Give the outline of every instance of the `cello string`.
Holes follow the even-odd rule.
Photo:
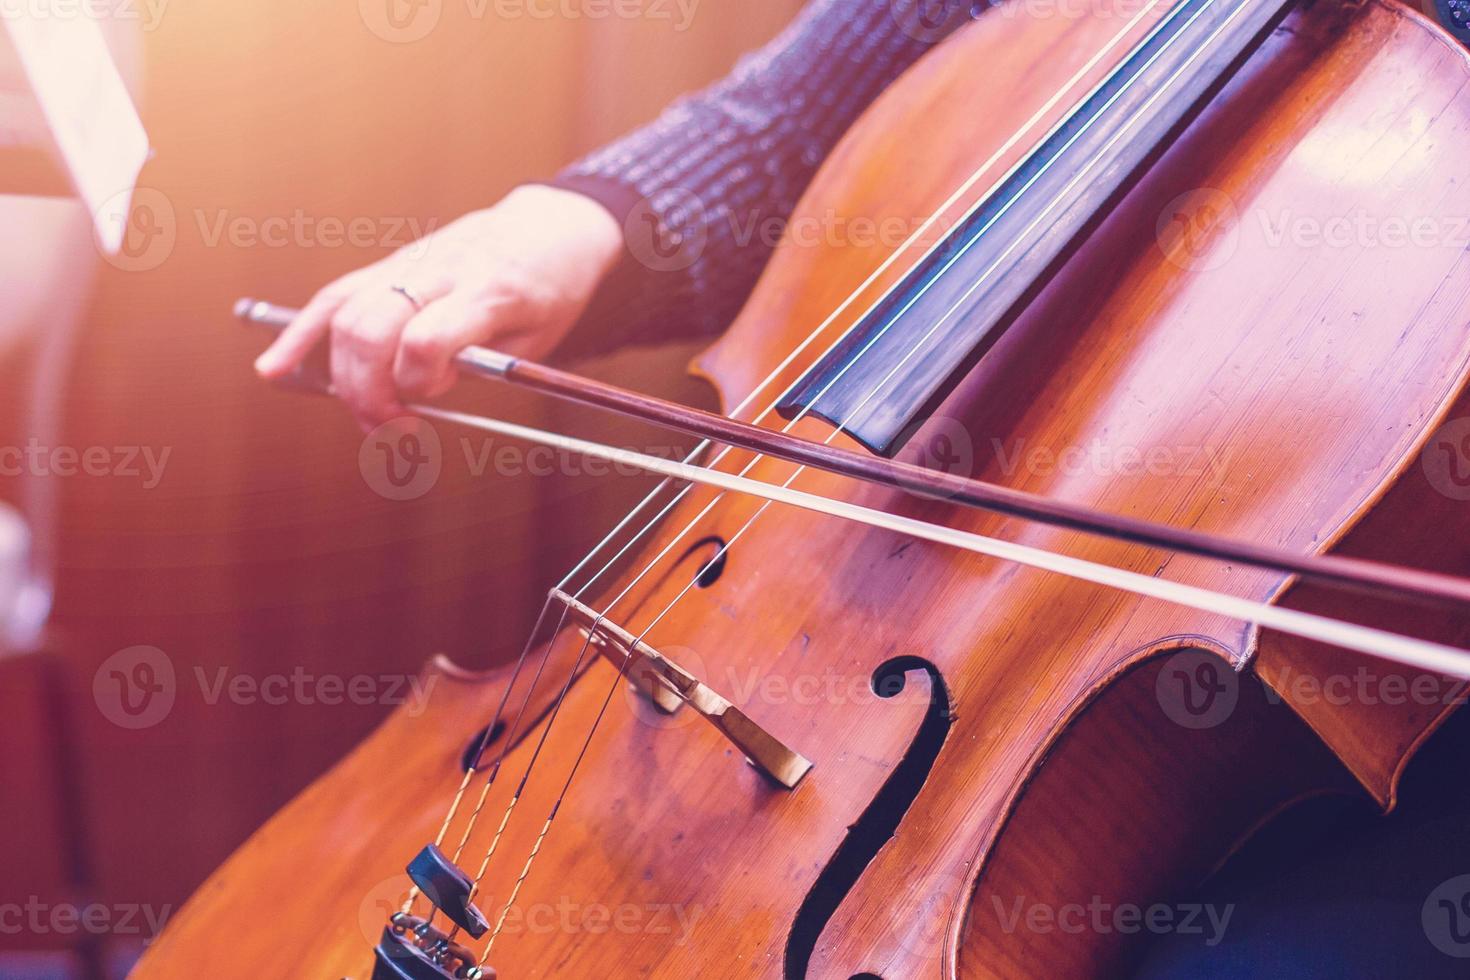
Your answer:
[[[523,699],[509,728],[505,734],[501,749],[484,782],[481,794],[450,860],[457,864],[465,848],[474,825],[485,805],[490,788],[494,783],[504,759],[506,745],[513,744],[531,700],[529,695],[535,688],[550,657],[542,657],[530,681],[527,691],[527,696]],[[548,642],[554,643],[566,622],[569,607],[562,603],[562,609],[556,626]],[[500,713],[509,697],[512,686],[508,685],[492,726],[498,722]],[[575,676],[581,661],[582,650],[570,675]],[[548,609],[552,600],[549,595],[542,608]],[[528,642],[527,649],[534,642],[534,633]],[[446,827],[452,818],[452,810],[451,816],[446,818]]]
[[[653,497],[654,497],[663,489],[668,486],[668,481],[664,481],[641,503],[627,516],[624,518],[614,530],[597,545],[596,544],[590,553],[566,576],[559,585],[558,588],[564,588],[571,578],[575,576],[579,569],[586,565],[591,558],[613,537],[625,526],[629,523],[631,519],[647,505]],[[1070,87],[1075,87],[1076,81],[1096,64],[1100,57],[1113,47],[1115,47],[1118,40],[1123,36],[1130,32],[1132,28],[1143,14],[1147,12],[1147,8],[1134,17],[1134,21],[1128,25],[1125,26],[1124,30],[1119,32],[1103,50],[1094,55],[1093,59],[1078,72],[1069,83],[1068,86],[1064,86],[1063,89],[1056,93],[1054,95],[1047,105],[1044,105],[1038,116],[1046,111],[1059,100],[1061,95],[1065,93]],[[966,188],[972,186],[978,176],[994,162],[994,156],[991,161],[989,161],[975,172],[967,182],[955,194],[951,196],[950,200],[933,215],[931,215],[929,220],[926,223],[926,227],[932,224],[934,220],[940,216],[952,203],[958,199],[959,195],[963,193]],[[898,257],[906,247],[911,244],[914,239],[918,234],[922,234],[924,229],[922,227],[915,236],[911,236],[910,240],[902,245],[899,250],[889,257],[889,260],[884,263],[877,271],[880,272],[889,265],[891,264],[892,260]],[[799,347],[788,356],[786,363],[789,363],[794,356],[800,353],[802,349],[814,339],[817,334],[821,333],[826,325],[825,323],[815,330],[800,347]],[[775,373],[779,373],[782,367],[778,367],[776,372],[775,372],[764,381],[751,394],[742,405],[748,404],[752,400],[753,396],[768,385]],[[1032,121],[1030,122],[1015,134],[1014,133],[1010,143],[1013,145],[1016,139],[1034,126],[1036,116],[1034,116]],[[608,569],[609,565],[604,565],[603,569],[602,569],[590,579],[588,583],[578,590],[578,595],[585,591],[587,587],[600,577],[602,573]],[[708,444],[708,440],[705,440],[694,450],[686,457],[686,461],[690,460],[704,449]],[[840,312],[844,309],[852,302],[856,295],[857,294],[853,294],[835,311],[833,315]],[[1020,192],[1017,193],[1016,197],[1019,197],[1036,178],[1034,176],[1032,181],[1028,182],[1027,187],[1023,187]],[[677,499],[675,501],[671,501],[664,509],[659,516],[660,516],[676,503]],[[956,259],[952,259],[939,274],[942,274]],[[964,251],[974,244],[974,238],[972,241],[966,245],[965,249],[960,254],[962,255]],[[997,152],[997,157],[1001,152],[1005,152],[1008,146],[1003,146],[1001,150]],[[632,542],[630,542],[629,545],[625,545],[620,554],[628,548]],[[1014,203],[1014,198],[1006,206],[1008,210],[1011,203]],[[771,410],[767,408],[766,412],[762,412],[762,417]],[[1066,145],[1070,146],[1073,141],[1074,142],[1076,137]],[[829,316],[827,323],[829,323],[833,317]],[[859,287],[858,293],[862,291],[863,287]],[[724,452],[729,452],[726,450],[720,454],[722,459]],[[614,556],[613,562],[617,561],[617,556]],[[637,537],[641,537],[642,531],[634,540],[636,541]],[[1009,249],[1002,257],[1009,254]],[[871,282],[873,277],[871,275],[868,282]],[[656,523],[659,517],[655,517],[654,522]],[[1032,227],[1037,223],[1034,221]],[[524,650],[522,656],[524,657],[525,652]],[[865,399],[864,404],[866,404],[867,399]],[[543,612],[545,608],[545,605],[543,605]],[[1074,179],[1073,184],[1077,183]],[[929,287],[926,285],[925,290]],[[985,229],[981,229],[982,233]],[[987,223],[987,229],[989,226]],[[737,413],[739,410],[737,407]],[[953,310],[950,311],[952,314]]]
[[[952,202],[957,200],[963,193],[968,188],[973,186],[980,176],[988,170],[1006,151],[1010,150],[1011,145],[1012,145],[1021,139],[1027,130],[1034,127],[1036,121],[1044,117],[1044,113],[1051,109],[1057,101],[1069,91],[1076,87],[1081,78],[1085,78],[1086,72],[1091,71],[1091,70],[1099,60],[1107,54],[1107,51],[1116,46],[1119,41],[1135,28],[1137,22],[1148,13],[1148,7],[1145,7],[1145,9],[1138,13],[1130,24],[1125,26],[1113,39],[1103,51],[1098,51],[1088,64],[1081,69],[1072,79],[1067,87],[1055,94],[1048,102],[1047,106],[1045,106],[1032,118],[1032,122],[1029,122],[1027,126],[1014,134],[1001,149],[996,151],[998,152],[992,155],[991,160],[986,160],[986,164],[979,167],[979,168],[961,188],[955,194],[951,196],[950,200],[936,212],[931,215],[923,227],[919,229],[914,238],[923,234],[923,229],[933,225],[934,221],[946,213]],[[715,497],[705,505],[703,509],[692,518],[685,527],[670,540],[664,547],[644,568],[645,569],[636,576],[609,603],[597,615],[589,628],[589,635],[599,628],[614,606],[624,598],[637,586],[644,576],[653,571],[670,553],[674,548],[678,547],[679,542],[683,541],[704,519],[719,502],[723,498],[723,494]],[[478,871],[476,871],[475,882],[475,886],[473,886],[473,890],[478,890],[485,873],[490,865],[491,858],[494,857],[495,852],[500,844],[500,840],[503,839],[504,831],[509,824],[510,818],[514,812],[514,808],[516,808],[519,803],[523,788],[525,788],[526,779],[529,779],[529,775],[537,762],[541,756],[541,750],[548,738],[550,739],[551,725],[549,720],[547,726],[542,727],[541,735],[538,740],[537,746],[532,753],[531,758],[526,769],[526,775],[522,780],[510,799],[509,804],[507,804],[506,810],[501,817],[500,825],[494,834],[482,860]],[[784,430],[791,430],[810,411],[828,390],[839,378],[847,372],[848,367],[851,367],[851,363],[847,365],[838,376],[838,379],[834,379],[826,385],[813,401],[813,405],[805,407],[798,416],[791,420],[791,422],[786,423]],[[833,316],[835,316],[856,300],[857,295],[860,294],[862,287],[847,298],[839,309],[833,312],[832,316],[829,316],[825,323],[818,328],[810,335],[808,335],[807,344],[816,336],[823,332],[831,321]],[[863,351],[865,351],[879,338],[883,335],[885,335],[889,328],[897,321],[899,316],[911,306],[917,297],[909,302],[906,307],[893,317],[886,322],[878,332],[878,338],[873,338],[864,346]],[[651,529],[663,515],[665,513],[673,508],[692,489],[692,485],[688,485],[671,501],[667,502],[666,506],[656,519],[652,522],[650,526],[644,528],[646,530]],[[907,247],[908,241],[906,244],[893,254],[889,258],[879,269],[878,272],[880,272],[891,264],[894,259],[903,254],[903,248]],[[741,471],[741,476],[750,471],[760,460],[760,455],[756,455],[756,457],[750,459]],[[578,595],[580,595],[587,590],[602,572],[606,572],[613,563],[608,563],[600,573],[587,583],[578,591]],[[769,376],[767,376],[767,382],[763,382],[763,386],[776,376],[778,376],[781,371],[785,367],[785,363],[791,363],[792,357],[789,355],[784,364]],[[729,447],[725,450],[721,450],[719,455],[711,462],[710,466],[712,467],[719,463],[730,452]],[[576,661],[576,666],[573,666],[573,676],[575,676],[575,671],[579,669],[585,654],[585,643],[584,645],[584,649],[578,653],[578,661]],[[763,419],[775,406],[774,402],[771,406],[762,411],[757,420]],[[470,825],[466,830],[465,834],[466,838],[472,833],[473,825],[475,822],[475,817],[470,818]],[[993,186],[989,192],[994,192],[995,188],[1008,178],[1008,173]],[[563,687],[562,695],[559,696],[559,702],[556,703],[560,705],[560,698],[564,698],[569,690],[569,685]],[[879,298],[878,303],[873,304],[870,310],[875,309],[888,294],[885,294],[885,297]],[[1091,97],[1091,93],[1079,100],[1079,106]],[[945,269],[947,269],[958,259],[955,256],[949,263],[945,264]],[[481,799],[484,799],[488,792],[488,785],[482,793]],[[523,877],[519,877],[517,880],[517,885],[516,890],[519,890],[519,883],[524,881]],[[544,839],[544,835],[538,836],[537,852],[539,848],[539,842]],[[720,550],[720,554],[726,551],[729,545],[724,545]],[[837,433],[833,433],[833,435],[829,436],[829,441],[841,432],[840,428]],[[985,199],[983,197],[975,207],[979,207]],[[991,219],[991,222],[986,223],[986,228],[993,223],[995,219]],[[894,287],[889,288],[889,292],[891,292],[893,288],[897,288],[897,283]],[[629,545],[625,545],[625,550],[633,543],[629,542]],[[707,441],[700,445],[703,449],[703,445],[707,445]],[[595,732],[595,722],[591,732]],[[794,351],[794,355],[800,353],[800,349],[799,351]],[[550,821],[547,821],[546,827],[550,826]],[[924,291],[928,291],[928,286],[927,284]],[[687,585],[684,592],[688,592],[688,587]],[[528,699],[532,692],[528,691]],[[787,388],[786,392],[791,391],[791,388]],[[870,276],[869,282],[872,282],[872,276]],[[841,342],[841,337],[835,342]],[[777,401],[781,400],[781,396],[775,400]],[[550,655],[550,650],[544,655]],[[532,685],[535,685],[535,680],[532,680]],[[479,808],[476,808],[476,813],[478,813]],[[604,704],[604,710],[606,710],[606,704]],[[836,343],[831,346],[835,348]],[[613,561],[617,561],[615,556]],[[601,712],[597,717],[601,717]],[[591,733],[589,733],[589,738],[591,738]],[[504,915],[501,919],[503,922]],[[1151,4],[1151,6],[1155,6],[1155,4]],[[913,241],[912,237],[909,241]],[[867,287],[865,283],[863,287]],[[525,869],[529,871],[529,867]],[[553,721],[554,719],[554,713],[553,714]],[[512,903],[514,900],[512,897]]]
[[[436,847],[442,847],[456,813],[470,784],[479,768],[485,750],[494,734],[512,690],[513,684],[507,684],[493,717],[477,741],[471,763],[466,768],[448,811],[433,842]],[[517,661],[515,671],[519,671],[533,645],[551,606],[549,595],[543,604]],[[402,914],[410,915],[421,892],[415,884],[410,890],[400,909]],[[461,840],[451,860],[457,862],[466,842]],[[432,924],[438,907],[432,907],[426,922]],[[553,636],[562,628],[559,621]],[[488,780],[493,781],[494,775],[493,770]]]
[[[1047,207],[976,280],[959,300],[928,331],[867,395],[849,417],[857,417],[861,411],[876,395],[880,394],[892,379],[922,347],[925,343],[991,275],[1032,229],[1036,227],[1094,167],[1103,154],[1127,134],[1143,115],[1212,44],[1249,5],[1250,0],[1243,0],[1174,72],[1164,81],[1144,104],[1072,178],[1067,185]],[[561,793],[553,803],[552,810],[533,846],[529,857],[517,879],[481,961],[482,966],[504,922],[551,826],[551,821],[568,791],[615,691],[622,679],[623,669],[619,669],[573,765]],[[1054,156],[1021,188],[1005,204],[945,266],[878,332],[878,337],[891,326],[1001,217],[1012,207],[1015,203],[1056,161]],[[798,422],[846,372],[877,341],[877,336],[866,344],[792,421],[791,426]],[[697,574],[639,634],[634,643],[642,642],[653,628],[692,590],[698,579]],[[768,499],[720,549],[711,561],[719,561],[765,512],[772,502]],[[1063,147],[1058,156],[1079,139],[1134,83],[1129,83],[1111,98]],[[1211,7],[1213,0],[1208,0],[1186,21],[1180,35]],[[800,465],[780,487],[786,490],[807,468]],[[1144,64],[1145,71],[1173,44],[1171,40]],[[829,443],[844,431],[847,423],[844,419],[823,442]],[[599,623],[626,593],[626,589],[598,617]],[[750,462],[752,467],[762,457],[758,456]],[[750,465],[741,474],[749,473]]]
[[[981,287],[1027,235],[1046,219],[1072,189],[1091,171],[1103,154],[1121,139],[1142,115],[1246,8],[1251,0],[1244,0],[1200,46],[1193,55],[1168,78],[1139,110],[1069,181],[1059,194],[1013,239],[1011,243],[975,280],[965,291],[863,398],[849,414],[849,419],[841,421],[822,441],[827,446],[845,431],[850,419],[859,417],[864,409],[898,374],[977,289]],[[1049,160],[942,268],[896,313],[883,330],[903,316],[981,237],[1052,164]],[[853,366],[869,351],[883,331],[877,335],[855,354],[819,392],[812,402],[813,406]],[[771,503],[768,499],[719,550],[711,561],[725,557],[734,544],[764,513]],[[642,640],[698,582],[696,575],[643,630],[638,639]],[[808,467],[800,464],[781,486],[787,489]],[[1185,29],[1207,10],[1213,0],[1209,0],[1184,24]],[[1069,147],[1091,127],[1090,119],[1062,149]],[[1104,112],[1124,93],[1120,92],[1102,107]],[[1145,68],[1163,54],[1162,50],[1146,63]]]
[[[1065,95],[1074,90],[1099,63],[1123,41],[1163,0],[1150,0],[1112,36],[1103,47],[1093,55],[1019,128],[982,164],[896,249],[891,253],[799,344],[731,411],[732,417],[744,411],[813,343],[890,268],[930,231],[934,225],[960,201],[999,160],[1040,123]],[[607,548],[628,525],[674,482],[665,478],[638,504],[562,579],[556,588],[565,590],[578,573],[600,552]],[[633,546],[663,519],[693,487],[687,484],[636,534],[631,538],[594,574],[574,594],[579,597],[621,560]],[[457,813],[466,789],[476,770],[470,769],[450,805],[440,836],[440,843]],[[830,354],[862,320],[888,298],[896,287],[895,282],[825,351]],[[993,183],[960,218],[961,223],[982,206],[991,194],[1019,167],[1019,162]],[[507,686],[506,698],[522,672],[528,654],[534,643],[534,634],[521,653]],[[502,712],[506,702],[504,696],[474,757],[477,764]],[[710,440],[702,440],[685,458],[684,462],[692,462],[710,446]],[[1106,77],[1075,103],[1071,112],[1075,112],[1107,81]],[[945,243],[942,237],[914,262],[915,268]],[[757,423],[768,416],[783,396],[790,392],[790,388],[754,418]],[[506,747],[514,742],[513,737],[507,735],[489,781],[493,781]],[[1037,141],[1038,146],[1066,122],[1068,116],[1064,115],[1048,134]],[[708,465],[715,466],[731,451],[727,446]],[[548,643],[547,654],[561,628],[559,624]],[[549,604],[549,599],[542,605],[543,616]],[[692,526],[681,533],[680,538],[692,530]],[[1156,33],[1160,28],[1156,25],[1149,34]]]
[[[1042,215],[1033,221],[1027,232],[1051,213],[1058,200],[1062,199],[1068,191],[1089,174],[1100,158],[1120,139],[1127,135],[1144,113],[1164,92],[1168,91],[1177,80],[1198,58],[1204,51],[1208,50],[1215,40],[1246,8],[1247,4],[1242,3],[1231,12],[1222,25],[1216,27],[1210,35],[1184,63],[1170,77],[1144,105],[1141,109],[1130,118],[1127,123],[1071,180],[1067,186]],[[615,677],[579,753],[572,767],[562,791],[553,805],[552,814],[556,812],[570,787],[576,772],[588,750],[592,739],[616,688],[621,681],[622,670],[620,668],[619,676]],[[551,825],[551,819],[548,817],[512,890],[510,898],[502,912],[495,932],[489,941],[492,945],[509,911],[513,906],[521,886],[530,872],[531,868]],[[965,300],[989,278],[996,268],[1024,238],[1024,233],[1001,255],[969,289],[959,303],[951,307],[940,320],[940,324],[948,320]],[[641,642],[648,634],[694,586],[696,578],[685,585],[684,589],[675,597],[655,619],[646,626],[636,641]],[[923,342],[914,348],[909,353],[864,399],[858,410],[859,411],[875,396],[881,392],[892,378],[920,348]],[[717,560],[728,551],[739,538],[762,516],[769,505],[769,500],[750,519],[731,541],[724,544],[713,560]],[[1091,128],[1092,123],[1110,108],[1122,94],[1118,93],[1083,127],[1083,132]],[[1002,210],[1001,214],[1005,213],[1010,207],[1041,175],[1037,174],[1022,188]],[[806,468],[801,467],[791,474],[782,487],[789,487]],[[1186,28],[1202,15],[1210,4],[1206,4],[1192,16],[1185,25]],[[839,426],[837,430],[828,436],[827,443],[839,434],[845,426]],[[1146,63],[1145,69],[1161,55],[1161,51]],[[1066,144],[1067,148],[1080,137],[1081,132]],[[939,324],[935,324],[930,330],[925,340],[938,328]],[[966,251],[978,239],[978,235],[965,247]],[[942,275],[953,263],[953,259],[939,274]],[[1051,168],[1052,159],[1043,170]],[[926,284],[925,290],[921,290],[920,295],[927,290],[929,284]],[[487,945],[486,957],[490,951]],[[986,229],[982,229],[979,234],[983,234]],[[902,315],[902,310],[894,319]]]
[[[855,418],[878,395],[978,288],[986,282],[1010,253],[1065,199],[1065,195],[1089,174],[1103,154],[1127,134],[1149,107],[1167,92],[1169,88],[1208,48],[1249,5],[1250,0],[1243,0],[1199,46],[1181,66],[1163,82],[1144,104],[1106,144],[1074,174],[1067,184],[966,290],[864,397],[852,411],[849,418]],[[907,312],[1015,203],[1053,164],[1054,158],[1045,164],[1002,207],[890,320],[878,334],[853,356],[821,390],[812,401],[813,406],[873,346],[878,336]],[[764,513],[772,501],[767,500],[721,548],[712,561],[725,556],[733,545]],[[639,634],[640,642],[698,582],[696,575]],[[1098,115],[1087,121],[1063,147],[1063,151],[1073,145],[1126,90],[1126,86],[1104,105]],[[822,442],[828,445],[845,431],[848,421],[843,419]],[[1214,0],[1208,0],[1186,21],[1181,33],[1210,7]],[[787,489],[808,467],[799,465],[781,486]],[[1167,47],[1150,57],[1145,69],[1162,56]]]
[[[477,884],[482,876],[486,867],[488,867],[489,859],[493,856],[494,850],[501,838],[501,834],[508,822],[509,817],[519,799],[519,791],[512,799],[508,805],[506,814],[503,817],[501,824],[501,829],[496,834],[487,853],[485,860],[482,862],[482,866],[480,872],[476,879]],[[1023,188],[1015,194],[1000,213],[1000,214],[990,219],[990,221],[986,224],[985,229],[982,229],[981,232],[988,228],[1005,213],[1009,210],[1010,206],[1014,204],[1015,200],[1019,198],[1035,181],[1041,175],[1035,175]],[[617,596],[598,616],[593,626],[594,630],[606,616],[611,609],[631,590],[632,585],[631,585]],[[649,568],[656,567],[659,562],[668,552],[684,535],[688,529],[686,531],[675,537],[670,543],[670,545],[665,548],[663,553],[656,557],[653,562],[650,563]],[[719,498],[717,498],[706,506],[705,510],[694,519],[691,523],[691,525],[696,525],[709,511],[718,501]],[[881,336],[892,326],[894,322],[896,322],[899,316],[908,309],[907,305],[904,310],[894,316],[889,322],[885,324],[881,331],[879,332],[879,336]],[[809,405],[806,410],[799,415],[788,425],[788,429],[793,425],[800,421],[801,417],[805,415],[806,411],[810,411],[813,406],[816,403],[814,399],[813,405]],[[538,743],[538,750],[532,755],[532,766],[540,758],[540,746]],[[1103,108],[1104,111],[1113,104],[1120,95],[1115,95]],[[742,472],[748,472],[751,466],[758,462],[759,457],[752,460]],[[1066,146],[1070,146],[1082,135],[1079,133],[1074,135],[1071,140],[1069,140]],[[946,271],[954,262],[958,260],[958,256],[950,259],[950,261],[941,272]],[[865,405],[866,401],[881,391],[881,386],[869,394],[868,399],[863,400]],[[543,729],[542,738],[542,744],[549,735],[549,731]],[[828,441],[830,442],[832,438],[834,438],[842,431],[840,427],[838,431],[829,436]],[[692,584],[686,587],[680,594],[680,597],[687,593],[692,586]],[[1090,128],[1092,123],[1098,117],[1094,117],[1094,119],[1089,121],[1088,126],[1084,127],[1083,132]],[[821,394],[825,394],[826,390],[830,389],[830,384],[817,396],[819,401]],[[1190,23],[1201,14],[1198,12],[1190,19]],[[969,247],[973,245],[975,239],[972,239],[970,243],[966,247],[965,251],[967,251]],[[1120,32],[1120,36],[1125,35],[1129,32],[1126,28],[1124,31]],[[851,366],[850,362],[843,370],[842,374],[845,374],[846,369]],[[722,554],[728,548],[728,544],[721,549]],[[918,299],[917,297],[909,302],[909,306]],[[928,286],[932,284],[932,280],[930,284],[926,284],[924,291],[927,291]],[[798,471],[798,474],[792,474],[792,480],[798,475],[800,471]],[[1172,19],[1175,15],[1171,14],[1169,19]],[[1048,170],[1051,165],[1049,161],[1047,168]],[[867,346],[870,347],[872,342],[871,340]],[[518,880],[518,883],[524,880],[523,878]],[[1155,30],[1156,31],[1162,28],[1156,27]],[[761,516],[759,512],[756,516],[757,517]],[[664,614],[660,614],[660,620]],[[596,726],[594,722],[594,732]],[[645,569],[645,575],[648,569]],[[581,658],[579,654],[579,663]],[[589,732],[589,738],[592,736]],[[683,496],[682,492],[679,496]],[[764,507],[761,512],[763,514]],[[839,373],[839,378],[842,376]],[[1207,3],[1206,8],[1209,7]],[[1114,44],[1117,43],[1115,39]],[[867,347],[863,349],[866,351]],[[538,839],[538,846],[539,844],[539,837]],[[638,577],[641,578],[642,574]],[[665,613],[668,611],[666,608]],[[922,292],[919,294],[922,296]],[[636,584],[636,581],[632,584]],[[1152,61],[1149,62],[1151,65]],[[961,254],[963,254],[962,250]],[[978,239],[978,232],[977,237]]]
[[[499,421],[426,407],[425,415],[516,438],[528,439],[615,462],[643,466],[654,472],[788,504],[829,516],[840,517],[914,538],[960,548],[967,551],[1198,610],[1363,653],[1425,671],[1470,679],[1470,651],[1178,582],[896,514],[748,478],[666,460]],[[626,653],[562,787],[538,834],[478,963],[485,964],[592,742],[593,735],[626,672]]]
[[[899,514],[837,498],[669,460],[494,419],[425,406],[424,412],[435,418],[502,435],[528,439],[621,464],[647,467],[649,471],[770,501],[1002,560],[1288,633],[1422,670],[1470,679],[1470,650],[1454,647],[1168,579]]]
[[[1054,161],[1048,161],[1034,176],[1007,201],[1003,207],[978,230],[963,247],[942,266],[915,294],[876,331],[874,336],[864,343],[862,348],[854,354],[850,360],[840,368],[835,377],[826,383],[823,387],[813,398],[810,403],[802,409],[782,428],[781,432],[788,432],[798,424],[820,401],[843,376],[902,318],[953,265],[961,259],[975,243],[979,241],[985,232],[991,228],[1016,202],[1052,165]],[[920,340],[918,345],[902,358],[897,366],[890,371],[862,400],[853,414],[855,414],[868,404],[876,395],[880,394],[883,388],[894,376],[918,351],[919,347],[931,337],[944,322],[957,311],[959,305],[963,303],[964,296],[961,301],[949,309],[936,324],[932,325]],[[658,555],[640,575],[645,574],[663,558],[668,554],[678,541],[689,534],[714,504],[718,502],[718,498],[709,504],[701,514],[696,516],[684,530]],[[966,294],[966,298],[987,279],[1016,246],[1014,244],[992,263],[970,288]],[[1063,150],[1069,147],[1090,128],[1096,117],[1090,120],[1063,146]],[[1054,201],[1041,216],[1033,220],[1022,233],[1022,236],[1035,228],[1057,203]],[[829,444],[838,436],[847,430],[845,422],[836,426],[833,432],[828,435],[824,442]],[[757,419],[763,418],[772,411],[777,403],[793,390],[793,386],[787,388],[783,394],[777,397],[776,402],[766,408]],[[741,475],[747,474],[765,455],[757,454],[740,471]],[[1085,170],[1071,181],[1065,189],[1069,190],[1075,186],[1096,161],[1096,157]],[[887,299],[898,284],[895,284],[869,308],[869,312]],[[1196,19],[1215,1],[1207,0],[1200,10],[1195,13],[1186,24],[1186,27]],[[627,593],[628,589],[624,589],[604,611],[604,615]],[[710,465],[712,469],[714,464],[723,459],[731,450],[727,448],[722,450]],[[1114,103],[1123,93],[1119,92],[1102,107],[1104,111]],[[1112,146],[1124,134],[1120,134],[1112,139],[1103,149],[1104,151]],[[1145,66],[1151,65],[1162,52],[1156,53]],[[1164,85],[1170,84],[1181,72],[1176,72]],[[850,328],[837,343],[843,342],[851,332]],[[679,495],[681,497],[689,491],[690,487],[686,487]],[[1150,105],[1158,98],[1158,94],[1145,105]],[[586,585],[578,591],[578,595],[586,591]],[[1211,40],[1219,34],[1218,30],[1207,40]],[[1245,4],[1236,10],[1237,15]],[[1155,32],[1163,26],[1162,24],[1155,28]],[[851,302],[852,296],[843,305]],[[709,444],[707,439],[701,446]],[[931,215],[931,221],[938,215]],[[607,570],[607,565],[599,573]],[[1137,121],[1135,117],[1130,123]],[[669,506],[677,502],[677,498]],[[1171,12],[1170,19],[1174,16]],[[1114,43],[1118,40],[1115,36]],[[723,554],[724,548],[719,554]]]

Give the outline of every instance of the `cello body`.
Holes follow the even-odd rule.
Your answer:
[[[483,907],[497,919],[608,690],[616,693],[488,959],[502,977],[1068,977],[1124,975],[1141,947],[1141,929],[1099,928],[1071,910],[1176,902],[1276,812],[1315,793],[1363,793],[1387,810],[1404,764],[1458,701],[1458,685],[1231,621],[778,506],[740,533],[760,503],[693,488],[604,591],[611,597],[713,500],[713,510],[608,615],[637,635],[679,594],[725,540],[739,542],[645,637],[815,765],[794,791],[773,785],[687,709],[664,715],[598,658],[578,675],[484,880]],[[1122,513],[1312,552],[1333,551],[1465,574],[1470,520],[1455,421],[1470,413],[1470,254],[1449,216],[1470,214],[1463,164],[1470,141],[1470,58],[1436,27],[1401,5],[1373,0],[1357,7],[1320,2],[1293,13],[1113,207],[913,440],[907,455],[998,483]],[[472,745],[510,680],[510,668],[473,675],[442,659],[427,666],[425,710],[403,710],[263,827],[201,888],[151,947],[135,977],[368,978],[382,923],[409,891],[403,865],[436,833]],[[1122,25],[1120,16],[1029,15],[1000,5],[933,51],[873,106],[825,163],[741,317],[696,365],[732,407],[779,365],[981,161],[994,156]],[[1455,615],[1309,588],[1277,573],[1185,558],[807,472],[800,488],[1212,589],[1463,644],[1470,631]],[[582,641],[571,629],[549,644],[547,672],[504,769],[519,778]],[[473,871],[518,781],[501,778],[464,852]],[[862,290],[847,323],[904,270],[901,261]],[[780,484],[794,467],[766,458],[750,475]],[[1332,696],[1346,677],[1351,691],[1416,690],[1415,697]],[[807,418],[794,431],[821,441],[831,427]],[[1024,140],[994,162],[997,176],[1027,149]],[[751,457],[735,451],[719,466],[732,471]]]

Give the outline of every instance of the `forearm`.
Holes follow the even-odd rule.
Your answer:
[[[912,0],[814,0],[778,38],[740,63],[728,79],[674,104],[656,121],[566,169],[553,183],[601,201],[625,229],[625,257],[562,348],[562,356],[576,356],[627,344],[720,333],[737,312],[774,249],[770,229],[786,221],[819,166],[848,127],[891,81],[964,19],[951,17],[942,29],[914,30]]]

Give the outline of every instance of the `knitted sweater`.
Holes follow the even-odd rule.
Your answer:
[[[657,120],[570,166],[550,183],[597,199],[625,226],[626,258],[609,278],[560,352],[563,357],[583,356],[630,344],[719,334],[739,310],[773,251],[772,222],[785,222],[822,161],[851,124],[882,90],[922,55],[987,5],[969,0],[813,0],[785,31],[762,49],[744,58],[729,76],[704,91],[677,100]]]

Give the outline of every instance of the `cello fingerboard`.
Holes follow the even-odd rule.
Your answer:
[[[1183,0],[1171,9],[1110,75],[876,305],[796,383],[777,407],[787,419],[809,413],[838,426],[876,454],[894,456],[921,422],[947,396],[1142,171],[1158,146],[1212,97],[1292,6],[1291,0]]]

